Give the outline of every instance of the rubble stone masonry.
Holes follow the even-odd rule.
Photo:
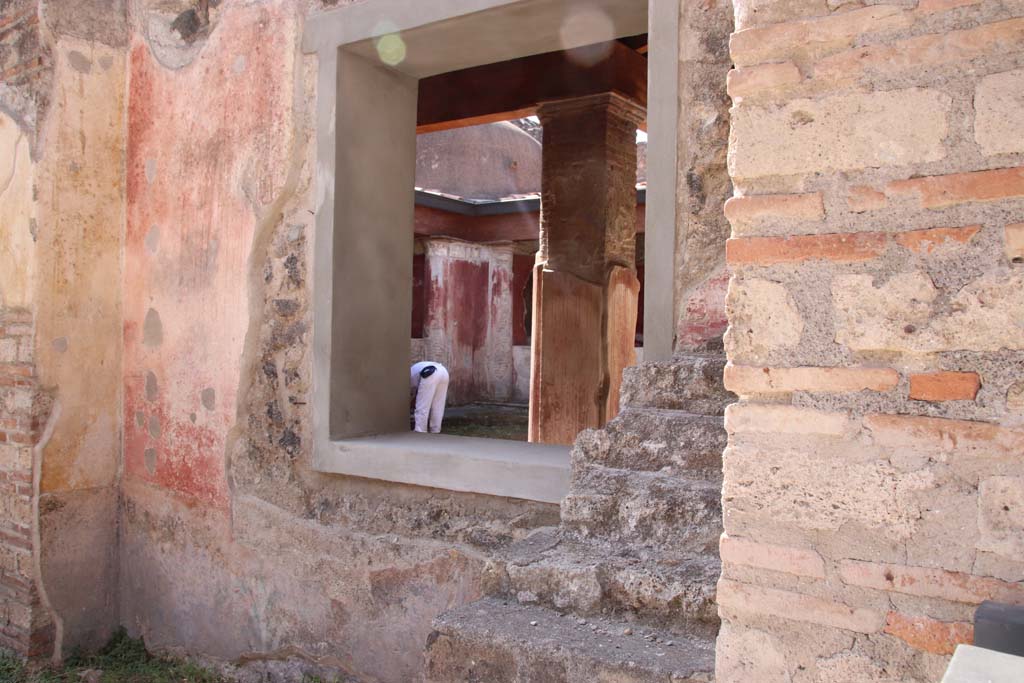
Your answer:
[[[724,209],[731,224],[726,386],[741,397],[725,414],[729,440],[724,460],[722,561],[717,603],[723,623],[717,646],[717,681],[734,682],[939,681],[956,643],[973,641],[972,613],[983,599],[1024,604],[1024,282],[1020,224],[1024,215],[1024,4],[983,0],[901,2],[868,6],[807,0],[784,2],[737,1],[729,90],[733,102],[728,164],[736,192]]]
[[[53,633],[49,618],[42,606],[37,584],[34,551],[36,528],[34,506],[33,450],[39,429],[38,412],[39,400],[33,350],[34,337],[31,313],[25,309],[3,308],[0,312],[0,647],[28,656],[48,654]]]
[[[377,681],[421,681],[432,619],[482,598],[502,553],[567,518],[582,534],[594,525],[582,496],[554,505],[323,474],[312,463],[311,326],[317,60],[300,49],[306,15],[335,7],[335,0],[226,0],[210,3],[210,23],[185,36],[171,28],[191,0],[0,0],[0,649],[41,656],[99,647],[119,624],[157,650],[199,657],[272,681],[314,674]],[[689,605],[721,618],[715,679],[721,683],[937,682],[956,643],[971,641],[973,611],[985,599],[1024,604],[1024,56],[1023,0],[886,0],[865,6],[840,0],[736,0],[730,58],[725,54],[730,8],[721,0],[683,3],[676,295],[678,351],[708,347],[727,323],[725,385],[740,398],[726,410],[720,582],[712,603],[717,557],[698,558],[700,572],[663,585],[700,586],[691,602],[663,604],[641,579],[608,594],[614,609],[641,607],[668,621]],[[647,391],[658,398],[620,416],[586,471],[637,469],[583,483],[622,486],[608,496],[613,543],[638,528],[655,561],[696,527],[678,520],[718,508],[718,479],[703,471],[699,499],[666,481],[686,444],[715,472],[720,443],[709,426],[719,411],[677,402],[696,381],[682,369],[712,364],[641,364],[624,402]],[[698,539],[701,552],[715,547],[717,528]]]

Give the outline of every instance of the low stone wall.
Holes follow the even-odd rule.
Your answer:
[[[1020,267],[1019,224],[1024,218],[1024,139],[1007,131],[1024,123],[1019,93],[1024,85],[1024,21],[1020,7],[978,0],[926,0],[849,9],[830,3],[737,3],[729,91],[733,98],[730,171],[738,193],[725,206],[733,231],[726,252],[734,274],[729,288],[726,385],[742,398],[726,412],[729,445],[725,453],[723,568],[718,597],[723,629],[719,639],[717,681],[938,681],[957,642],[971,642],[973,610],[984,599],[1024,604],[1024,555],[1021,379],[1024,362],[1024,274]]]

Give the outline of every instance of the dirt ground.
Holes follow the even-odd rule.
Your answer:
[[[523,441],[527,441],[528,429],[528,406],[519,404],[490,404],[480,403],[463,406],[447,407],[441,433],[453,435]]]

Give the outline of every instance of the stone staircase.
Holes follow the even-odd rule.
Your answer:
[[[693,354],[662,363],[648,363],[626,370],[622,392],[623,412],[603,429],[582,432],[573,447],[571,491],[562,503],[560,527],[540,529],[496,555],[488,573],[489,597],[439,616],[426,648],[427,680],[431,683],[595,683],[678,683],[713,680],[715,638],[719,629],[714,588],[721,570],[717,547],[722,528],[720,498],[722,470],[721,459],[726,442],[722,413],[732,397],[722,386],[723,357]]]

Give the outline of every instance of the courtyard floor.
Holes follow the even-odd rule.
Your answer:
[[[506,404],[476,403],[463,406],[454,406],[446,409],[442,432],[450,435],[526,441],[528,434],[528,406],[524,404]]]

